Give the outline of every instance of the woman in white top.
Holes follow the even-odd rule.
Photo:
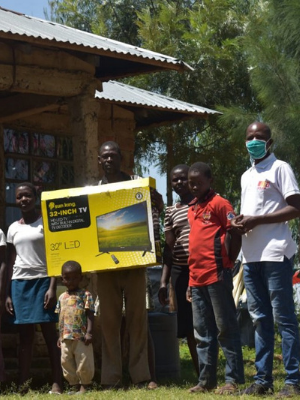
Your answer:
[[[56,279],[47,275],[44,241],[43,221],[39,211],[35,207],[37,196],[36,187],[30,183],[26,182],[18,185],[16,189],[16,203],[22,213],[22,218],[10,225],[7,235],[8,267],[8,283],[9,291],[6,301],[6,308],[12,319],[12,323],[18,325],[20,338],[19,355],[19,384],[23,385],[28,379],[32,356],[35,328],[35,324],[40,324],[41,328],[48,350],[51,363],[53,383],[50,393],[62,393],[62,374],[60,362],[60,352],[57,346],[57,333],[56,328],[57,316],[54,312],[56,303]]]

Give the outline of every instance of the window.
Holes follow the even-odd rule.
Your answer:
[[[15,205],[15,188],[18,183],[25,181],[32,182],[37,188],[39,194],[43,191],[65,188],[74,186],[73,150],[72,145],[72,138],[47,134],[34,133],[5,129],[4,134],[5,170],[6,208],[5,222],[7,227],[14,221],[21,217],[18,209]]]

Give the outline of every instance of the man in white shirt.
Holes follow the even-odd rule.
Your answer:
[[[254,122],[246,130],[246,146],[251,159],[252,165],[243,175],[241,179],[242,192],[241,201],[241,214],[232,220],[232,226],[238,229],[243,236],[242,241],[242,248],[244,259],[244,280],[247,293],[248,308],[255,327],[256,368],[257,372],[254,378],[254,383],[244,391],[245,394],[262,395],[273,392],[273,379],[272,375],[274,348],[274,319],[277,324],[282,340],[282,351],[284,366],[287,374],[284,386],[278,394],[281,398],[300,395],[299,355],[299,334],[293,299],[292,279],[293,273],[293,258],[296,251],[296,245],[292,238],[287,221],[300,216],[300,192],[293,171],[287,163],[276,159],[275,155],[270,152],[270,147],[273,142],[270,129],[265,123]]]

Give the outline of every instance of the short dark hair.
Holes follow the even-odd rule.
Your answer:
[[[68,260],[70,261],[66,261],[62,266],[62,273],[65,272],[66,269],[69,269],[73,271],[71,272],[78,272],[82,273],[82,269],[80,264],[77,262],[73,260]]]
[[[212,172],[210,167],[208,164],[201,162],[197,162],[193,164],[192,165],[189,170],[189,172],[196,171],[202,174],[206,177],[208,178],[212,178]]]
[[[119,146],[116,142],[112,141],[108,141],[104,142],[100,147],[99,150],[99,155],[100,155],[104,147],[109,147],[116,150],[120,156],[122,156],[120,147]]]
[[[33,193],[36,198],[37,198],[38,194],[37,196],[37,190],[35,186],[30,182],[21,182],[23,183],[19,183],[16,185],[16,189],[20,188],[21,187],[26,187],[30,189]]]
[[[171,175],[175,172],[173,171],[180,170],[181,170],[185,172],[185,170],[188,174],[189,166],[185,164],[179,164],[174,167],[172,169],[170,173],[170,176],[173,176]]]

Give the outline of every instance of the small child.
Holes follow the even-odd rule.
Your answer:
[[[210,167],[206,163],[198,162],[190,167],[188,174],[189,187],[195,198],[190,204],[188,215],[189,222],[191,227],[189,239],[189,285],[186,298],[192,303],[193,318],[199,365],[199,380],[198,385],[190,389],[190,393],[202,393],[214,390],[217,384],[218,342],[226,358],[225,377],[225,385],[217,389],[214,393],[224,395],[232,394],[238,391],[238,384],[244,383],[244,374],[240,334],[236,314],[236,309],[232,293],[233,286],[232,275],[232,268],[240,250],[241,242],[241,236],[231,229],[230,220],[235,216],[232,206],[228,201],[217,194],[211,189],[212,175]]]
[[[61,294],[57,302],[56,311],[59,315],[59,334],[58,345],[61,349],[61,361],[64,377],[74,389],[69,394],[84,393],[88,385],[90,385],[94,374],[94,359],[92,343],[92,337],[94,310],[94,304],[92,296],[88,291],[79,288],[79,284],[82,279],[82,272],[80,264],[75,261],[66,261],[62,267],[62,283],[67,287],[67,291]]]

